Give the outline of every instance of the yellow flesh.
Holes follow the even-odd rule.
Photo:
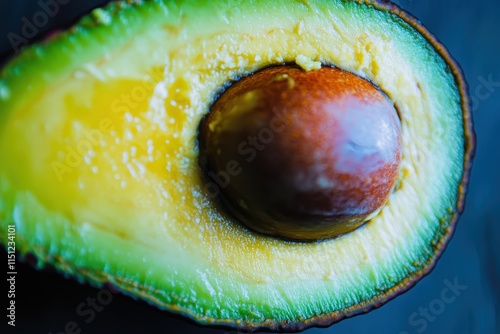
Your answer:
[[[252,313],[255,319],[263,316],[253,304],[254,300],[268,306],[299,303],[304,306],[303,315],[308,317],[328,310],[327,303],[315,305],[314,300],[320,298],[336,304],[335,297],[342,294],[339,306],[352,305],[408,275],[425,259],[436,229],[436,213],[446,215],[457,199],[443,202],[441,193],[455,191],[460,178],[447,182],[450,170],[460,171],[462,139],[446,137],[445,132],[462,133],[462,125],[459,112],[445,113],[430,110],[449,110],[459,108],[442,92],[449,79],[436,77],[411,54],[416,50],[401,48],[403,37],[394,38],[392,30],[404,28],[350,23],[348,15],[341,19],[296,5],[293,14],[276,29],[266,11],[238,20],[238,24],[217,24],[201,28],[194,13],[177,29],[164,28],[144,33],[140,39],[158,41],[158,54],[148,55],[132,42],[91,63],[75,65],[69,77],[61,77],[47,90],[22,101],[0,131],[0,155],[5,163],[0,165],[0,195],[14,192],[16,209],[12,213],[22,237],[31,238],[43,253],[51,254],[50,246],[66,250],[60,255],[72,264],[82,264],[85,270],[100,272],[112,280],[122,276],[158,290],[152,294],[168,295],[169,291],[183,291],[175,283],[178,276],[188,289],[185,302],[199,303],[202,315],[204,302],[218,310],[226,295],[232,295],[244,314]],[[198,124],[222,86],[233,78],[273,64],[295,61],[299,57],[336,66],[370,79],[382,88],[396,104],[402,117],[403,155],[401,184],[384,209],[369,224],[353,233],[321,243],[291,243],[255,234],[239,226],[205,195],[197,158],[196,140]],[[122,108],[121,94],[136,94],[132,101],[138,105]],[[80,162],[68,164],[68,151],[82,149]],[[92,142],[84,135],[89,130],[99,139]],[[285,309],[277,313],[279,317],[296,314]],[[5,222],[7,213],[0,206],[0,218]],[[219,317],[234,315],[220,311]],[[93,250],[91,255],[85,249],[85,244]],[[102,248],[91,248],[99,241]],[[327,26],[320,20],[332,22]]]

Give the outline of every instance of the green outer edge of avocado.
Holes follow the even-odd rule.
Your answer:
[[[464,124],[464,150],[463,173],[461,184],[458,188],[458,199],[446,232],[434,245],[435,251],[433,256],[413,276],[406,278],[390,289],[368,300],[351,307],[305,319],[299,322],[280,322],[268,319],[262,322],[251,324],[245,323],[244,327],[234,319],[217,319],[187,314],[176,305],[166,304],[155,298],[148,287],[116,277],[112,279],[103,273],[72,269],[59,257],[52,258],[52,265],[66,276],[77,280],[81,282],[85,281],[96,287],[101,287],[107,284],[117,287],[113,282],[124,286],[117,288],[124,294],[137,298],[138,295],[147,302],[160,308],[193,321],[197,325],[209,325],[215,327],[237,329],[246,332],[266,331],[277,332],[299,332],[312,327],[327,327],[346,318],[366,313],[381,306],[406,291],[413,286],[423,277],[431,272],[452,236],[458,219],[464,208],[465,200],[476,143],[476,138],[473,128],[471,101],[468,92],[468,87],[461,68],[435,36],[430,33],[416,18],[395,4],[385,0],[353,0],[357,3],[372,6],[378,10],[388,12],[400,18],[423,36],[443,59],[452,72],[460,92],[461,100],[462,116]],[[90,23],[88,15],[71,28],[61,33],[61,35],[73,35],[90,26],[104,24],[96,20]],[[114,13],[126,7],[143,4],[144,0],[133,0],[125,2],[111,2],[103,8],[108,12]],[[16,65],[25,61],[32,57],[35,50],[31,49],[8,66],[10,70],[16,72]],[[39,262],[35,267],[40,268],[48,264]],[[5,74],[5,66],[1,73]]]
[[[422,278],[432,271],[454,233],[457,221],[464,209],[467,190],[470,179],[471,168],[476,146],[476,137],[473,127],[471,101],[468,91],[468,86],[461,68],[441,42],[422,25],[418,19],[397,5],[386,0],[356,0],[359,4],[373,5],[377,10],[387,11],[403,20],[422,35],[434,48],[443,59],[452,72],[460,92],[465,139],[464,144],[464,159],[462,180],[458,189],[458,200],[447,231],[434,246],[435,250],[434,255],[427,263],[423,264],[422,269],[418,271],[412,276],[405,279],[390,289],[368,300],[351,307],[342,310],[324,314],[307,319],[300,323],[280,324],[272,328],[278,331],[282,330],[298,332],[313,327],[327,327],[344,319],[369,312],[381,306],[411,288]],[[256,327],[253,331],[258,330]]]

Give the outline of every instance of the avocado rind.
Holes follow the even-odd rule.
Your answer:
[[[431,270],[450,238],[463,206],[475,141],[466,84],[460,69],[440,43],[411,16],[394,5],[379,2],[309,1],[309,10],[297,4],[286,5],[284,1],[259,1],[263,12],[272,8],[293,13],[317,10],[322,7],[331,6],[337,10],[351,11],[356,10],[376,16],[381,15],[397,24],[410,40],[425,40],[424,47],[436,54],[436,76],[452,76],[457,94],[451,94],[460,106],[461,113],[453,116],[462,119],[462,134],[455,134],[462,138],[462,150],[455,155],[460,158],[460,176],[454,178],[443,192],[454,202],[444,217],[430,218],[441,220],[430,236],[428,230],[422,233],[425,237],[415,263],[403,263],[401,270],[392,281],[385,278],[378,282],[375,290],[347,292],[334,302],[322,302],[318,296],[326,293],[319,287],[310,293],[312,300],[293,298],[296,292],[284,291],[267,281],[268,288],[291,299],[280,307],[272,306],[272,301],[246,300],[237,293],[226,298],[234,300],[223,305],[224,297],[211,298],[210,288],[204,287],[207,272],[218,275],[217,271],[206,271],[198,276],[196,270],[186,267],[186,277],[175,273],[182,268],[164,268],[163,273],[171,273],[166,283],[159,283],[160,273],[149,274],[149,267],[162,263],[158,255],[152,255],[147,248],[137,246],[129,257],[112,260],[108,257],[130,247],[126,238],[72,224],[70,214],[51,210],[39,200],[25,183],[21,189],[11,189],[18,181],[9,178],[15,166],[0,168],[0,220],[2,228],[0,239],[6,245],[5,226],[15,224],[18,230],[18,249],[22,254],[33,253],[39,260],[39,266],[50,263],[63,272],[98,285],[109,282],[118,287],[125,293],[142,298],[160,307],[189,317],[200,323],[231,326],[255,330],[262,328],[274,330],[298,331],[313,326],[327,326],[346,317],[367,311],[384,303],[411,286]],[[206,16],[198,16],[198,20],[214,21],[209,13],[227,10],[237,14],[247,9],[253,16],[259,10],[247,7],[237,0],[225,5],[212,5],[196,1],[186,1],[179,6],[165,0],[131,3],[114,3],[103,9],[113,20],[102,21],[93,16],[86,17],[78,25],[49,42],[27,48],[3,69],[0,76],[0,144],[0,152],[7,152],[5,128],[14,118],[13,111],[24,108],[25,101],[37,99],[38,94],[55,81],[73,74],[76,53],[81,64],[91,63],[116,49],[122,48],[131,40],[136,42],[140,35],[166,22],[171,30],[183,24],[178,12],[199,13],[205,9]],[[257,70],[262,64],[236,66],[223,78],[217,79],[222,83]],[[220,288],[220,293],[231,289],[230,284],[252,279],[251,271],[248,277],[227,278],[226,286]],[[149,55],[146,65],[162,61],[162,55],[145,51],[141,55]],[[205,259],[191,259],[188,254],[183,259],[192,266],[206,267]],[[171,41],[172,46],[187,43],[180,38]],[[321,249],[336,241],[330,241],[315,246]],[[322,61],[331,65],[341,66],[325,57]],[[230,19],[225,12],[220,17],[220,22]],[[375,282],[379,279],[377,271],[370,276]],[[317,306],[306,306],[315,299],[319,299]],[[195,296],[188,287],[199,289]],[[208,304],[211,299],[217,300],[218,305]],[[250,288],[258,290],[264,282]],[[330,290],[332,295],[338,294],[340,290]],[[275,64],[290,59],[276,59]],[[135,70],[140,73],[145,68],[140,66]],[[300,245],[293,245],[294,249],[305,248]],[[266,240],[267,245],[279,242]],[[137,263],[146,258],[146,264]],[[275,247],[289,247],[292,252],[289,244]],[[139,275],[132,271],[147,273]],[[139,20],[146,15],[148,20]],[[241,234],[250,233],[242,230]]]

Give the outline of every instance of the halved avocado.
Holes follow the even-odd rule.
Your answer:
[[[465,80],[446,50],[413,17],[387,2],[327,0],[288,1],[282,0],[239,1],[120,1],[92,12],[74,27],[47,42],[28,47],[2,69],[0,81],[0,240],[7,245],[8,224],[16,227],[18,252],[37,256],[39,268],[50,264],[64,273],[98,286],[108,282],[127,294],[208,325],[226,325],[251,331],[260,329],[296,331],[313,326],[327,326],[346,317],[371,310],[404,291],[430,271],[451,236],[464,201],[474,141]],[[316,62],[340,68],[372,81],[394,102],[401,120],[402,148],[401,171],[397,187],[382,210],[361,228],[336,238],[317,242],[292,242],[256,233],[244,228],[214,199],[203,191],[204,179],[198,163],[197,131],[200,122],[220,93],[235,80],[269,66],[295,62],[307,67]]]

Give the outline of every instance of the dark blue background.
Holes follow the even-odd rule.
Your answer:
[[[460,220],[455,235],[434,271],[412,289],[381,308],[365,315],[348,319],[327,329],[312,329],[306,332],[310,334],[385,333],[403,334],[424,333],[500,333],[500,226],[498,219],[500,204],[500,151],[498,144],[500,135],[500,0],[467,1],[463,0],[399,0],[399,4],[419,18],[446,46],[462,66],[469,84],[474,103],[474,116],[478,145],[465,212]],[[145,304],[120,295],[114,295],[112,302],[99,312],[90,324],[85,324],[76,312],[77,306],[89,297],[95,297],[99,290],[68,280],[53,272],[37,272],[27,265],[19,265],[20,269],[17,278],[17,326],[14,331],[8,327],[9,332],[26,333],[60,333],[69,321],[77,321],[81,326],[82,333],[202,333],[224,334],[223,330],[199,328],[171,316]],[[2,1],[0,5],[0,54],[4,57],[14,52],[6,36],[10,32],[20,32],[23,16],[32,17],[40,8],[36,1]],[[447,281],[452,283],[456,281],[466,289],[438,315],[429,317],[424,323],[420,315],[413,319],[419,324],[408,321],[412,314],[432,305],[436,306]],[[81,1],[73,0],[63,6],[47,27],[64,27],[92,8],[107,1]],[[485,85],[487,81],[496,82],[496,87]],[[2,250],[2,259],[6,253]]]

